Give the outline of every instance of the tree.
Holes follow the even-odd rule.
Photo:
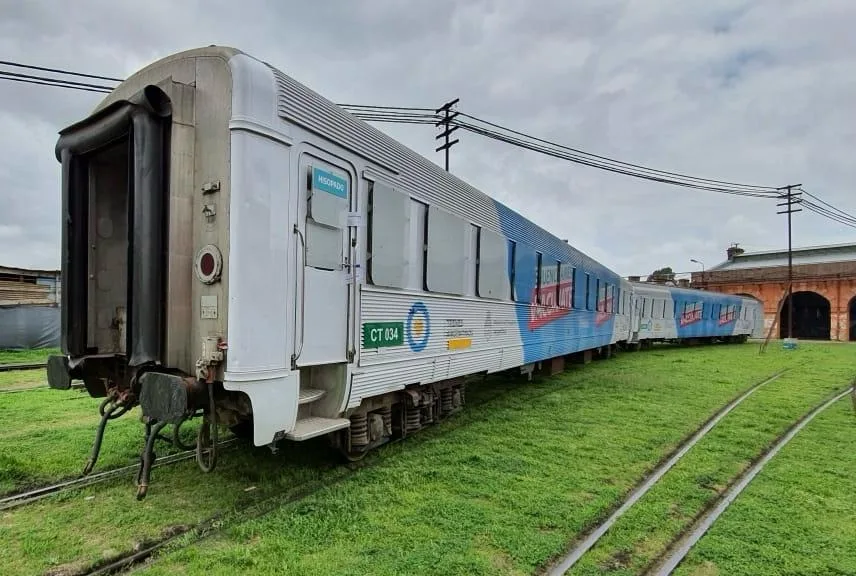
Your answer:
[[[652,282],[659,283],[663,284],[667,282],[674,282],[675,278],[675,274],[671,267],[664,267],[654,271],[649,277],[648,280]]]

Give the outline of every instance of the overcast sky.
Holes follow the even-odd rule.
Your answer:
[[[270,63],[335,102],[430,107],[459,96],[462,111],[544,138],[627,161],[703,177],[774,186],[797,183],[829,202],[856,215],[854,144],[856,140],[856,3],[851,0],[772,1],[712,0],[701,2],[680,0],[428,1],[231,1],[122,3],[115,0],[0,0],[0,59],[120,77],[175,51],[211,44],[231,45]],[[682,272],[699,269],[690,259],[702,260],[708,268],[724,259],[726,247],[735,241],[749,251],[787,246],[785,217],[776,215],[775,203],[650,183],[548,158],[459,130],[460,143],[451,152],[451,171],[622,274],[646,274],[663,265]],[[0,80],[0,265],[58,269],[60,245],[60,166],[53,155],[58,130],[88,114],[102,95]],[[794,218],[794,246],[856,241],[856,230],[804,211]],[[380,128],[438,164],[433,127],[380,124]]]

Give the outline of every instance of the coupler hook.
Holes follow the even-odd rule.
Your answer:
[[[196,457],[197,463],[201,470],[207,473],[213,471],[216,465],[217,454],[216,453],[216,446],[218,442],[218,427],[216,409],[214,398],[214,388],[212,382],[207,382],[209,406],[207,411],[203,413],[203,419],[198,432],[196,446]],[[207,454],[207,462],[202,455],[208,445]]]
[[[141,456],[140,467],[137,476],[137,500],[141,500],[146,497],[149,484],[151,468],[156,458],[154,451],[154,441],[160,437],[160,432],[167,424],[167,422],[155,422],[151,420],[146,423],[146,440],[144,450]]]
[[[108,421],[117,418],[121,416],[131,409],[133,403],[128,399],[117,401],[115,395],[111,395],[103,401],[99,407],[99,412],[102,416],[96,432],[96,436],[92,448],[90,456],[83,470],[82,474],[85,476],[91,472],[97,461],[100,451],[106,426]]]

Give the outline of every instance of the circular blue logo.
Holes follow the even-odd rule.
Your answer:
[[[430,334],[430,320],[428,310],[424,303],[420,302],[416,302],[410,308],[407,319],[406,326],[406,334],[409,347],[415,352],[420,352],[427,346]]]

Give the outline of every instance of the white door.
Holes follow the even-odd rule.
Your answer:
[[[634,294],[631,299],[631,340],[637,340],[640,327],[641,313],[637,296]]]
[[[322,159],[304,152],[300,157],[299,182],[299,201],[302,205],[299,211],[298,232],[297,298],[295,353],[295,365],[302,366],[346,362],[350,345],[349,338],[352,310],[349,287],[352,283],[351,268],[352,251],[348,218],[354,194],[354,179],[351,173],[330,159]]]

